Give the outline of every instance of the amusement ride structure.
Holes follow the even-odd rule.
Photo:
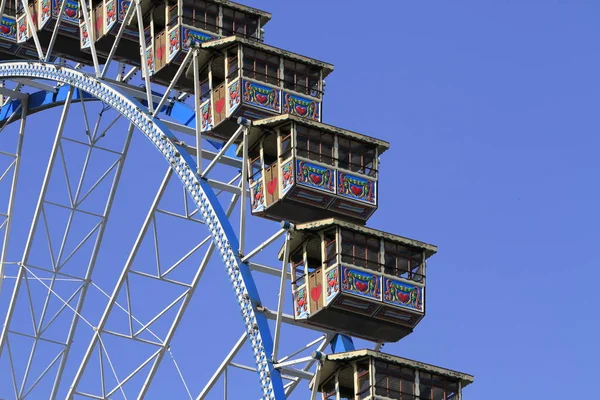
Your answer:
[[[0,0],[0,198],[0,296],[4,322],[0,336],[0,399],[112,399],[213,398],[314,399],[461,400],[463,388],[474,381],[469,375],[382,353],[381,345],[407,337],[426,314],[426,262],[438,249],[432,245],[365,226],[378,204],[379,157],[389,148],[388,142],[322,123],[324,80],[334,69],[330,64],[270,46],[262,39],[271,14],[225,0]],[[221,298],[202,298],[204,285],[218,293],[219,286],[203,282],[217,275],[226,276],[233,291],[223,291]],[[201,352],[202,363],[178,362],[176,340],[187,342],[185,353]],[[165,160],[157,191],[139,195],[157,171],[154,154]],[[233,371],[256,374],[256,389],[236,387]],[[217,323],[212,325],[191,310],[197,297]],[[47,169],[36,180],[22,177],[36,162],[43,159]],[[133,224],[134,198],[147,199],[147,212]],[[53,134],[48,163],[35,145]],[[139,156],[148,142],[136,143],[138,130],[160,153]],[[226,321],[228,327],[241,323],[229,348],[232,328],[213,329]],[[126,247],[121,265],[113,261],[118,249]],[[223,316],[228,305],[236,308],[241,316]],[[139,168],[129,173],[124,160]],[[355,349],[360,342],[371,349]]]

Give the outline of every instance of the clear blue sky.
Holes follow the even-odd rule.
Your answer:
[[[266,27],[266,43],[335,64],[336,69],[328,79],[323,112],[324,122],[387,140],[392,148],[382,156],[379,209],[369,222],[369,226],[438,245],[440,252],[429,261],[427,283],[427,315],[412,335],[383,349],[387,352],[475,375],[476,383],[465,390],[465,400],[546,399],[595,399],[600,351],[597,338],[599,293],[595,286],[599,276],[594,248],[600,238],[600,191],[595,187],[600,168],[597,153],[600,148],[600,107],[599,3],[590,0],[534,1],[409,1],[307,0],[301,3],[266,0],[244,0],[245,4],[273,12],[273,19]],[[195,396],[242,332],[242,321],[222,264],[215,260],[207,271],[179,329],[173,350]],[[134,138],[107,231],[93,280],[110,293],[167,165],[139,132]],[[28,216],[12,228],[15,236],[13,259],[18,259],[26,235],[59,114],[59,109],[31,116],[25,147],[34,151],[24,156],[22,194],[16,212]],[[230,399],[258,399],[258,377],[253,374],[231,371]],[[164,229],[161,233],[173,258],[177,247],[207,233]],[[251,221],[248,249],[275,230],[274,225],[255,218]],[[155,386],[149,399],[184,398],[185,393],[166,384]],[[277,280],[260,278],[261,297],[274,306],[277,294]],[[73,354],[67,371],[72,374],[92,332],[82,323],[83,340]],[[85,311],[102,312],[106,299],[91,290]],[[316,337],[296,333],[287,337],[286,350],[293,350]],[[121,378],[135,346],[123,351],[115,344]],[[160,288],[139,285],[143,306],[153,302]],[[71,112],[78,123],[70,132],[82,128],[79,104]],[[256,261],[276,266],[272,251]],[[0,397],[9,383],[0,376]],[[6,303],[8,291],[0,299],[0,311]],[[298,392],[296,399],[306,400],[306,392]],[[136,315],[147,320],[142,306]],[[171,367],[168,377],[178,380]],[[23,365],[28,354],[19,357]]]
[[[369,221],[370,226],[437,244],[440,252],[428,264],[428,314],[415,333],[399,343],[384,347],[386,351],[474,374],[477,382],[465,391],[466,399],[549,399],[594,397],[600,349],[597,339],[599,293],[595,286],[599,277],[597,256],[593,250],[600,239],[598,178],[600,59],[598,51],[600,3],[591,0],[521,1],[460,0],[452,1],[305,1],[299,4],[286,1],[250,0],[245,3],[273,12],[273,19],[266,27],[268,43],[333,63],[337,68],[327,81],[324,121],[391,141],[391,150],[382,157],[379,212]]]

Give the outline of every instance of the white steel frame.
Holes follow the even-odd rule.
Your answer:
[[[303,380],[314,378],[312,371],[316,360],[303,354],[313,349],[323,352],[336,334],[320,328],[309,328],[284,312],[285,289],[291,276],[288,269],[289,240],[293,234],[293,225],[286,225],[254,249],[245,252],[245,235],[247,224],[247,145],[241,161],[224,156],[226,151],[241,135],[245,145],[249,126],[241,126],[232,138],[216,153],[203,149],[199,123],[193,128],[157,119],[162,105],[175,100],[170,94],[176,83],[172,83],[163,96],[156,100],[149,90],[147,68],[145,72],[146,92],[125,84],[137,70],[132,68],[125,76],[119,67],[117,90],[68,67],[57,68],[50,64],[22,63],[0,64],[0,79],[20,79],[21,84],[50,91],[56,89],[35,79],[49,79],[72,86],[64,106],[54,146],[31,229],[30,238],[42,227],[44,196],[54,164],[60,164],[59,151],[64,123],[71,106],[74,90],[83,90],[103,101],[131,121],[131,126],[112,184],[96,243],[88,264],[76,278],[82,282],[76,307],[70,305],[72,299],[62,297],[52,289],[52,279],[60,279],[60,268],[53,266],[47,272],[52,274],[49,285],[35,273],[33,267],[27,264],[27,256],[32,250],[30,244],[24,251],[11,303],[29,290],[28,279],[42,284],[48,298],[53,296],[63,303],[61,311],[73,313],[71,326],[65,328],[67,334],[63,351],[51,362],[59,365],[54,387],[48,398],[56,399],[59,383],[65,379],[62,375],[79,318],[94,329],[94,333],[72,382],[67,397],[80,396],[97,399],[107,399],[118,391],[125,397],[123,386],[130,380],[145,372],[144,385],[134,396],[140,399],[146,396],[183,316],[214,250],[218,249],[224,259],[246,319],[247,328],[196,399],[204,399],[223,377],[225,396],[227,395],[227,369],[232,367],[250,371],[260,375],[265,400],[288,397]],[[89,287],[100,290],[91,279],[95,260],[122,166],[134,126],[150,138],[171,164],[111,295],[99,323],[95,324],[81,315],[84,298]],[[189,256],[213,239],[207,247],[202,262],[189,282],[174,281],[167,276],[178,264],[164,270],[159,269],[155,275],[141,274],[131,266],[143,236],[155,234],[149,228],[158,213],[205,224],[211,233],[181,260]],[[170,302],[167,309],[157,310],[149,320],[143,321],[137,319],[128,304],[118,304],[117,299],[121,291],[129,292],[129,276],[134,275],[185,288],[184,293]],[[240,279],[238,265],[247,265],[252,271],[277,276],[279,280],[279,298],[273,310],[262,304],[251,304],[244,284]],[[202,181],[221,192],[232,193],[232,198],[224,215],[228,218],[240,202],[239,244],[234,250],[224,238],[217,215],[210,210],[210,201],[203,192]],[[103,337],[111,335],[126,340],[144,342],[154,348],[138,366],[125,374],[112,363],[108,349],[103,344]],[[194,204],[181,215],[158,207],[166,186],[174,173],[182,180]],[[79,387],[88,363],[99,352],[99,362],[109,365],[118,384],[106,388],[107,377],[100,373],[100,393],[90,393]],[[283,323],[320,332],[319,338],[310,341],[291,354],[281,355],[278,350],[284,337],[281,330]],[[252,259],[270,245],[281,244],[281,239],[285,239],[284,259],[280,268],[255,263]],[[256,328],[258,318],[275,320],[273,349],[267,354],[262,353],[260,335]],[[151,331],[151,324],[175,306],[177,310],[167,334],[161,336]],[[251,346],[256,358],[256,367],[251,367],[235,361],[236,355],[245,344]],[[106,320],[115,312],[125,312],[129,323],[118,331],[106,329]],[[217,165],[242,169],[226,182],[211,177]],[[10,358],[9,331],[13,314],[9,311],[0,341],[0,352],[6,347],[6,356]],[[85,101],[80,102],[86,122],[86,131],[90,133],[90,147],[95,145],[94,139],[106,132],[98,133],[98,122],[91,128],[88,120]],[[27,383],[33,379],[27,372],[15,389],[15,398],[27,398]],[[183,144],[166,127],[197,139],[193,146]],[[140,99],[147,95],[149,108],[126,99],[121,91]],[[180,76],[187,63],[197,63],[197,51],[191,51],[176,76]],[[275,372],[287,382],[278,393],[272,382]],[[186,169],[189,162],[188,154],[196,155],[198,170]],[[26,106],[24,102],[21,136],[25,128]],[[204,171],[199,165],[202,158],[210,161]],[[143,332],[149,332],[154,340],[139,338]],[[35,343],[43,341],[43,337],[34,332]],[[75,202],[63,206],[70,210],[76,210]],[[189,395],[193,398],[184,379],[180,373]],[[15,168],[14,181],[18,178],[18,168]],[[32,347],[32,359],[35,351],[37,344]],[[100,75],[105,76],[106,64]],[[52,368],[47,368],[43,374],[48,374]],[[6,232],[4,242],[9,240]],[[154,109],[152,101],[158,104]]]

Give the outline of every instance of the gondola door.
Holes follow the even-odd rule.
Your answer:
[[[313,314],[323,308],[323,295],[322,272],[322,267],[317,269],[309,274],[309,286],[310,308],[310,313]]]
[[[279,199],[279,193],[278,166],[278,162],[275,162],[265,169],[265,176],[266,198],[266,207],[268,207],[274,203]]]
[[[217,125],[226,118],[226,109],[225,81],[214,90],[214,108],[215,114],[214,118],[215,122],[215,125]]]
[[[160,70],[166,63],[167,56],[166,51],[166,30],[164,30],[158,34],[155,39],[155,71]]]
[[[102,2],[97,5],[92,14],[90,18],[91,18],[94,24],[94,35],[93,40],[98,41],[104,34],[104,6]]]

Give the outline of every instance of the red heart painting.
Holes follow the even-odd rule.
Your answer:
[[[271,180],[271,181],[267,183],[267,187],[268,193],[272,195],[275,191],[277,187],[277,179],[276,177]]]
[[[409,294],[407,293],[400,293],[399,292],[398,297],[402,303],[407,303],[409,299]]]
[[[3,34],[8,34],[10,32],[10,28],[4,25],[2,25],[0,26],[0,30],[1,30]]]
[[[223,111],[225,103],[225,98],[222,98],[216,102],[215,106],[215,110],[217,114],[219,114]]]
[[[71,9],[67,9],[66,8],[65,13],[69,18],[73,18],[75,16],[76,12],[75,10]]]
[[[257,93],[256,96],[257,101],[261,104],[266,104],[268,97],[267,96],[263,94]]]
[[[96,30],[101,30],[103,21],[102,18],[97,18],[96,23]]]
[[[358,186],[354,185],[351,185],[350,188],[352,192],[355,196],[360,196],[362,193],[362,188]]]
[[[162,47],[157,48],[156,53],[157,58],[160,60],[164,59],[163,58],[164,52],[164,46],[160,46]]]
[[[301,116],[305,116],[307,113],[307,108],[303,106],[297,105],[295,107],[296,112]]]
[[[322,289],[322,285],[320,284],[311,289],[311,299],[316,302],[318,301],[321,295]]]
[[[361,292],[366,292],[367,288],[368,288],[368,284],[365,282],[357,281],[356,284],[357,289]]]
[[[317,174],[313,173],[311,173],[310,176],[311,181],[317,185],[319,185],[322,181],[322,175]]]

